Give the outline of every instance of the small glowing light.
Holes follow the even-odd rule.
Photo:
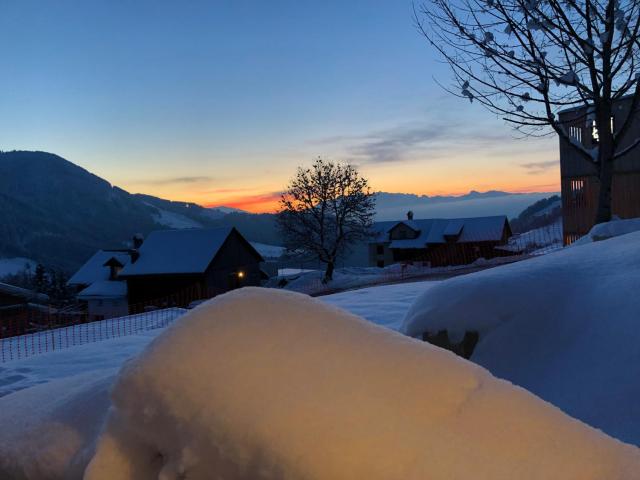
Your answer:
[[[237,275],[239,279],[240,278],[244,278],[244,274],[245,275],[243,271],[238,271]]]

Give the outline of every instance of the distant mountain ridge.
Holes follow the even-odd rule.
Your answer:
[[[275,226],[264,226],[264,219],[259,216],[237,213],[227,213],[186,202],[174,202],[147,195],[131,194],[57,155],[45,152],[13,151],[0,153],[0,258],[24,257],[71,272],[100,248],[124,248],[135,233],[147,234],[151,231],[164,228],[178,228],[186,226],[201,228],[227,225],[231,222],[241,228],[250,240],[271,244],[277,241]]]
[[[281,245],[273,214],[251,214],[226,207],[206,208],[194,203],[167,200],[144,194],[132,194],[116,186],[55,154],[29,151],[0,152],[0,258],[24,257],[71,272],[75,270],[98,249],[127,247],[130,238],[136,233],[146,234],[153,230],[171,228],[202,228],[222,226],[235,226],[251,241],[272,245]],[[550,195],[546,194],[517,195],[498,191],[480,192],[472,191],[462,196],[431,196],[380,192],[376,194],[378,220],[404,218],[407,210],[413,210],[417,218],[467,216],[478,216],[501,213],[513,217],[536,200]]]

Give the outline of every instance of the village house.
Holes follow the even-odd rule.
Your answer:
[[[369,244],[369,265],[383,267],[393,263],[428,262],[432,267],[439,266],[469,264],[480,258],[488,259],[501,256],[511,255],[514,253],[497,247],[506,245],[512,234],[508,219],[504,216],[449,219],[413,219],[413,212],[408,212],[406,220],[377,222],[374,225],[375,238]]]
[[[27,289],[4,283],[0,283],[0,317],[2,320],[0,323],[0,338],[23,334],[26,333],[30,323],[38,323],[39,319],[45,317],[49,309],[48,305],[49,299],[47,295]]]
[[[560,139],[560,159],[564,244],[568,245],[587,233],[594,224],[598,202],[599,184],[596,168],[592,163],[581,156],[567,141]],[[631,218],[640,216],[640,153],[638,148],[632,148],[614,161],[612,187],[612,214],[621,218]],[[598,134],[587,106],[561,111],[559,117],[560,122],[567,126],[571,141],[581,143],[586,149],[592,149],[598,145]],[[614,107],[614,114],[611,120],[611,128],[615,132],[628,116],[631,108],[631,96],[618,101]],[[632,122],[618,150],[621,151],[632,146],[640,136],[640,117],[634,112]]]
[[[259,266],[264,259],[257,251],[235,228],[226,227],[214,229],[189,229],[156,231],[152,232],[139,248],[132,252],[131,261],[118,273],[118,279],[126,281],[130,314],[151,307],[176,306],[188,306],[191,301],[209,298],[227,291],[245,286],[260,286],[264,274]]]
[[[76,298],[87,304],[87,314],[94,319],[111,318],[128,314],[127,290],[126,282],[118,277],[119,272],[130,263],[130,250],[99,250],[69,279],[68,284],[76,289]]]

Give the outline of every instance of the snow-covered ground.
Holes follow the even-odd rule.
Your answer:
[[[421,336],[424,331],[435,332],[446,329],[455,342],[467,331],[478,331],[480,338],[471,360],[485,367],[498,377],[508,379],[560,407],[567,413],[625,441],[640,445],[640,322],[640,231],[627,235],[577,246],[544,256],[506,266],[452,279],[433,286],[416,301],[406,316],[403,331],[410,335]],[[622,231],[615,225],[594,227],[612,233]]]
[[[421,281],[423,282],[404,283],[364,288],[318,297],[325,302],[334,305],[368,320],[373,323],[398,331],[402,328],[403,321],[406,313],[418,296],[441,282],[438,281]]]
[[[128,363],[115,379],[112,368],[65,378],[11,394],[0,400],[0,476],[36,478],[80,478],[84,470],[84,479],[218,478],[237,479],[274,478],[345,479],[431,479],[472,478],[480,480],[503,478],[533,479],[628,480],[640,469],[640,449],[621,443],[574,419],[525,391],[492,376],[489,372],[444,350],[385,329],[322,302],[296,293],[250,288],[224,295],[187,313],[150,344],[143,354]],[[107,392],[112,384],[111,402]]]
[[[597,241],[514,264],[438,282],[419,282],[371,287],[312,299],[281,291],[249,289],[223,296],[186,314],[173,327],[110,340],[0,365],[0,425],[0,478],[80,478],[86,464],[93,458],[87,478],[210,478],[212,470],[230,478],[255,478],[257,469],[273,478],[508,478],[633,479],[638,471],[638,450],[610,440],[545,403],[449,353],[389,331],[394,328],[418,337],[424,331],[449,330],[454,340],[468,330],[480,331],[480,339],[471,360],[561,408],[564,412],[625,441],[640,445],[640,382],[640,331],[636,325],[640,314],[640,236],[639,232],[603,241]],[[598,226],[590,242],[626,232],[631,227],[628,223]],[[113,411],[95,452],[94,444],[110,403],[107,391],[116,380]],[[369,324],[325,305],[343,308],[368,320]],[[134,362],[115,379],[124,360],[138,357]],[[151,349],[138,356],[160,332]]]
[[[42,354],[0,364],[0,397],[37,385],[47,383],[57,379],[109,370],[115,374],[122,365],[125,360],[140,353],[153,338],[164,330],[155,329],[142,331],[129,335],[86,344]]]
[[[36,262],[30,259],[21,257],[16,257],[14,258],[0,258],[0,279],[8,275],[12,275],[20,272],[24,270],[28,266],[34,271],[36,266]]]
[[[270,280],[267,286],[276,288],[281,287],[281,280],[286,279],[285,289],[314,295],[369,286],[386,283],[409,280],[413,278],[428,277],[437,277],[480,267],[501,265],[501,264],[513,262],[515,257],[499,257],[488,260],[481,258],[472,264],[431,268],[428,264],[417,263],[404,265],[400,264],[393,264],[383,268],[373,267],[351,267],[337,268],[333,274],[333,281],[323,284],[324,270],[302,270],[297,274],[289,272],[285,275],[281,275]]]

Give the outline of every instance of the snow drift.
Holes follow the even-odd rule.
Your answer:
[[[640,449],[620,443],[566,415],[527,392],[491,376],[486,370],[440,349],[371,324],[358,317],[299,294],[250,287],[218,297],[188,313],[150,344],[144,353],[124,367],[112,391],[112,409],[85,475],[86,479],[204,478],[246,479],[265,478],[298,479],[449,479],[453,478],[496,479],[630,479],[640,470]]]
[[[406,315],[402,331],[413,336],[447,330],[456,341],[467,331],[477,331],[480,335],[471,360],[487,368],[496,376],[510,380],[556,405],[569,414],[620,439],[640,445],[640,408],[637,400],[640,396],[640,294],[640,232],[565,249],[545,256],[445,281],[435,285],[419,297]],[[593,228],[612,235],[620,231],[618,221]]]

